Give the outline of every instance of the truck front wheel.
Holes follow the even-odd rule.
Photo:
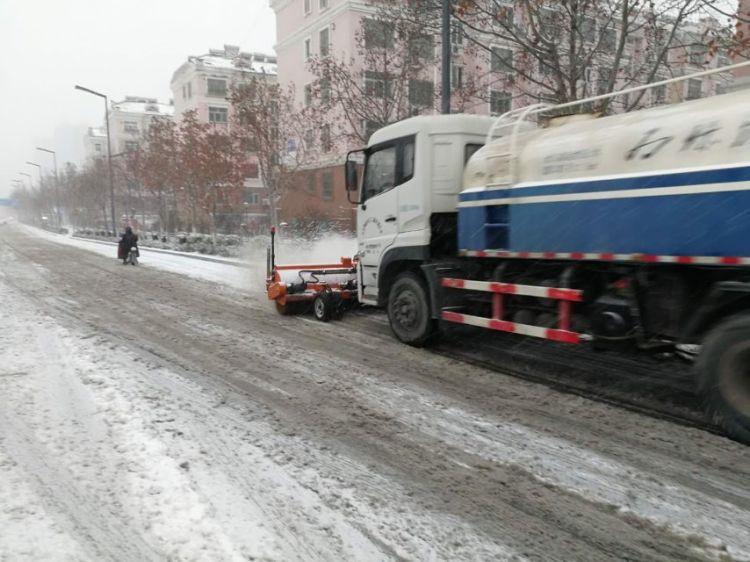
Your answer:
[[[433,336],[436,330],[436,323],[431,317],[427,290],[424,282],[417,274],[406,272],[398,276],[392,286],[388,298],[387,311],[391,329],[399,340],[410,345],[418,347],[424,346]]]
[[[698,386],[707,413],[713,421],[725,429],[732,438],[750,445],[750,315],[742,315],[728,320],[716,327],[707,337],[696,365]]]

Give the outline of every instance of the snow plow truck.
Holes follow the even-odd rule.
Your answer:
[[[709,417],[736,439],[750,444],[750,90],[605,117],[581,114],[560,116],[562,106],[532,105],[496,118],[466,115],[420,116],[397,122],[374,133],[365,149],[349,153],[345,166],[348,195],[357,206],[358,252],[353,262],[343,262],[331,273],[351,275],[333,290],[354,290],[359,303],[385,308],[393,332],[400,341],[417,347],[430,343],[443,323],[454,323],[559,342],[640,350],[669,349],[693,362],[697,390]]]

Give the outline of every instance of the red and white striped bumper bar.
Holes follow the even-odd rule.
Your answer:
[[[444,288],[459,289],[492,293],[492,318],[488,318],[460,313],[444,309],[441,315],[442,319],[449,322],[469,325],[561,342],[578,344],[586,337],[582,334],[570,331],[571,303],[583,301],[583,291],[565,288],[556,288],[495,282],[487,282],[450,278],[442,278],[441,283]],[[517,323],[504,320],[504,295],[517,295],[548,299],[558,300],[558,328],[554,329]]]
[[[467,257],[526,259],[570,260],[597,261],[614,261],[644,263],[655,263],[691,265],[750,266],[750,257],[722,256],[680,256],[641,254],[587,253],[579,252],[562,253],[558,252],[513,252],[502,250],[460,250],[458,254]]]

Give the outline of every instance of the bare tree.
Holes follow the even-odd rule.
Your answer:
[[[491,88],[506,87],[529,97],[557,103],[563,103],[613,91],[677,74],[683,74],[686,67],[701,68],[707,67],[718,49],[728,52],[734,39],[733,24],[725,15],[721,24],[716,18],[723,15],[721,0],[557,0],[519,0],[512,4],[498,0],[459,0],[452,12],[467,42],[484,52],[491,62],[487,80]],[[621,102],[628,110],[639,106],[643,100],[642,94]],[[598,109],[606,112],[609,101],[604,101]]]
[[[234,86],[231,93],[232,111],[231,132],[239,149],[245,153],[247,162],[252,160],[257,162],[259,173],[268,195],[269,220],[272,225],[278,225],[277,205],[283,194],[291,188],[298,179],[298,173],[314,156],[320,147],[315,140],[309,137],[308,131],[324,130],[325,125],[321,124],[315,112],[310,109],[297,110],[294,105],[294,92],[263,79],[254,78],[248,82]]]
[[[435,40],[435,14],[423,8],[429,5],[420,1],[400,2],[373,0],[374,12],[363,19],[355,35],[356,55],[329,52],[325,49],[309,61],[308,66],[317,79],[314,86],[306,94],[306,102],[316,105],[320,111],[333,110],[335,116],[343,116],[347,125],[342,132],[347,140],[359,144],[366,143],[371,133],[378,128],[416,114],[433,110],[439,93],[433,82],[433,73],[436,63]]]

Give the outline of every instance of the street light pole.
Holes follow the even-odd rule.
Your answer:
[[[451,21],[451,0],[442,0],[442,71],[442,89],[441,112],[444,114],[450,114],[451,110],[451,33],[450,25]]]
[[[42,168],[40,164],[34,162],[26,161],[26,164],[37,168],[39,176],[39,180],[40,188],[42,185]]]
[[[27,177],[29,182],[29,186],[32,190],[33,189],[32,178],[31,174],[30,174],[23,172],[19,172],[19,174]]]
[[[117,236],[117,228],[115,206],[112,160],[111,149],[109,114],[109,108],[108,99],[106,95],[76,84],[75,89],[103,98],[105,105],[105,117],[107,137],[107,143],[108,149],[107,153],[108,161],[108,169],[110,196],[111,218],[114,236]]]
[[[62,226],[61,207],[59,193],[59,181],[57,164],[56,155],[56,151],[41,147],[37,147],[37,150],[44,152],[49,153],[53,155],[53,161],[55,181],[55,194],[58,225],[60,227]]]

